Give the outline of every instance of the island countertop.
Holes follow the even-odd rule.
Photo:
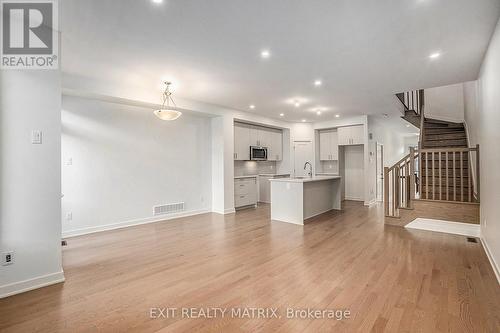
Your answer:
[[[311,177],[291,178],[283,178],[271,179],[268,181],[273,182],[283,182],[300,183],[304,183],[321,181],[330,180],[340,179],[342,177],[340,176],[315,176]]]

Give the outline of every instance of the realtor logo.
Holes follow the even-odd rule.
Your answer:
[[[57,12],[57,0],[52,0],[12,1],[2,0],[1,3],[2,18],[1,69],[54,69],[58,68],[58,58],[57,53],[58,49]]]

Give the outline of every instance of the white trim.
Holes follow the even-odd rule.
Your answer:
[[[493,256],[492,255],[485,238],[481,237],[481,242],[494,272],[496,276],[497,280],[497,281],[500,285],[500,267],[496,262]]]
[[[353,201],[360,201],[365,202],[363,198],[357,197],[353,198],[355,197],[349,197],[345,196],[344,199],[344,200]]]
[[[236,212],[235,208],[229,208],[224,210],[224,214],[231,214]]]
[[[480,237],[480,224],[474,224],[455,222],[440,220],[421,218],[417,218],[405,226],[405,228],[423,230],[446,233],[468,236],[473,237]]]
[[[378,204],[376,203],[380,201],[377,201],[376,197],[375,199],[373,199],[367,202],[365,200],[364,205],[365,206],[372,206],[376,204]]]
[[[201,210],[197,210],[177,213],[175,214],[161,215],[157,216],[138,219],[103,225],[90,227],[71,230],[65,231],[62,232],[62,237],[66,238],[84,235],[99,232],[118,229],[133,226],[170,220],[185,217],[202,214],[208,213],[211,211],[207,209],[203,209]]]
[[[64,273],[62,270],[59,272],[53,273],[37,277],[30,279],[12,283],[6,285],[0,286],[0,298],[5,298],[17,294],[40,288],[65,281]]]
[[[226,208],[228,209],[221,210],[215,209],[211,211],[214,213],[220,214],[222,215],[231,214],[236,212],[235,208]]]

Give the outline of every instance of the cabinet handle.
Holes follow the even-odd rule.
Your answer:
[[[244,196],[240,196],[240,198],[244,198]]]

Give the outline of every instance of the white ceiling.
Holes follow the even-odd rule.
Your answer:
[[[66,0],[61,3],[62,37],[62,68],[65,73],[115,85],[139,86],[159,93],[160,82],[164,77],[174,80],[176,96],[253,112],[276,118],[283,112],[288,121],[314,121],[331,119],[334,114],[394,114],[400,109],[393,96],[397,92],[415,88],[426,88],[476,79],[482,59],[500,13],[500,0],[221,0],[164,0],[161,5],[148,0]],[[269,48],[272,57],[262,60],[259,52]],[[427,57],[438,50],[442,54],[440,58],[432,60]],[[299,109],[290,104],[295,98],[303,101]],[[323,82],[322,87],[315,87],[312,82],[319,77]],[[318,117],[314,111],[317,106],[326,110]],[[251,104],[257,105],[253,111],[247,107]]]

